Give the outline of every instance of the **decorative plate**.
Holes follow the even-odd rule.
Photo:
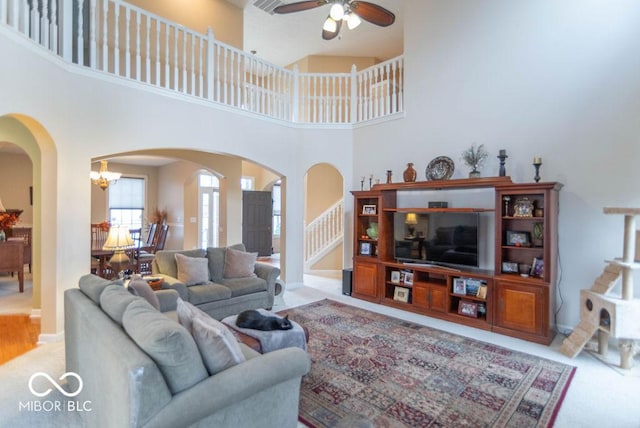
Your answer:
[[[452,159],[448,157],[444,156],[440,156],[433,159],[428,165],[426,169],[426,178],[429,180],[448,180],[452,175],[454,171],[454,163]]]

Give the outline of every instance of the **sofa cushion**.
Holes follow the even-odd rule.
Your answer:
[[[138,275],[135,275],[131,280],[128,285],[128,291],[134,295],[139,296],[143,298],[152,305],[155,309],[160,310],[160,303],[158,298],[156,294],[145,279]]]
[[[204,365],[196,344],[192,336],[184,327],[157,311],[146,301],[139,299],[127,307],[123,317],[123,325],[127,333],[136,344],[155,361],[165,378],[170,390],[174,395],[193,386],[209,376]]]
[[[246,250],[245,245],[241,243],[226,247],[211,247],[207,248],[207,257],[209,261],[209,267],[210,277],[213,282],[220,283],[223,277],[225,258],[226,249],[230,248],[235,250],[244,251]]]
[[[223,279],[222,284],[229,289],[231,293],[231,297],[235,297],[263,291],[267,291],[268,287],[266,280],[258,277],[254,277],[250,278]]]
[[[255,277],[256,275],[254,272],[258,253],[250,253],[229,248],[226,250],[223,277],[224,278],[242,278]]]
[[[208,259],[203,257],[189,257],[176,252],[175,256],[177,267],[177,279],[187,286],[198,284],[202,284],[209,281]]]
[[[205,257],[206,253],[204,249],[196,249],[192,250],[162,250],[157,252],[154,259],[159,271],[158,273],[172,277],[177,279],[177,264],[175,258],[175,254],[179,253],[189,257]]]
[[[130,293],[122,285],[112,284],[105,288],[100,297],[100,305],[103,311],[108,314],[111,319],[120,325],[123,325],[123,315],[128,305],[134,301],[143,301],[143,299]]]
[[[208,372],[212,375],[232,366],[245,361],[244,355],[236,338],[226,326],[220,322],[212,318],[202,311],[189,303],[179,298],[177,308],[178,317],[181,324],[190,331],[194,338]]]
[[[207,283],[208,284],[195,285],[188,287],[188,301],[196,305],[209,302],[232,298],[232,292],[229,288],[219,284]]]
[[[100,296],[106,287],[111,284],[123,285],[122,280],[111,281],[92,274],[88,274],[81,277],[79,281],[79,287],[84,294],[88,297],[95,303],[99,305],[100,303]]]

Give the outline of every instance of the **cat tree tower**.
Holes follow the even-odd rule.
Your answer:
[[[636,227],[635,216],[640,215],[640,208],[604,208],[604,213],[624,215],[624,242],[622,259],[608,260],[603,272],[595,281],[590,290],[581,290],[580,296],[581,306],[581,320],[569,337],[564,340],[560,351],[567,356],[573,358],[581,351],[597,331],[598,333],[598,353],[602,355],[606,354],[608,350],[608,342],[610,335],[618,339],[618,346],[620,354],[620,367],[624,369],[632,369],[635,350],[634,341],[640,339],[640,299],[634,299],[633,270],[640,269],[640,263],[634,262],[636,247]],[[622,282],[622,292],[620,296],[611,294],[611,291],[620,278]]]

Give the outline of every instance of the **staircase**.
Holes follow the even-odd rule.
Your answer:
[[[304,269],[306,273],[309,269],[344,241],[344,228],[343,213],[344,205],[342,199],[334,204],[305,227],[304,236],[305,236],[304,247]]]

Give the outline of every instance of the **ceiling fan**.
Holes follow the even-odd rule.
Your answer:
[[[379,26],[385,27],[394,23],[395,19],[395,15],[385,8],[369,2],[354,0],[311,0],[291,3],[282,5],[275,8],[274,12],[280,14],[284,14],[303,11],[323,6],[328,4],[332,4],[329,14],[323,25],[322,37],[326,40],[330,40],[336,37],[340,31],[343,22],[346,21],[348,28],[353,29],[360,25],[362,19]]]

